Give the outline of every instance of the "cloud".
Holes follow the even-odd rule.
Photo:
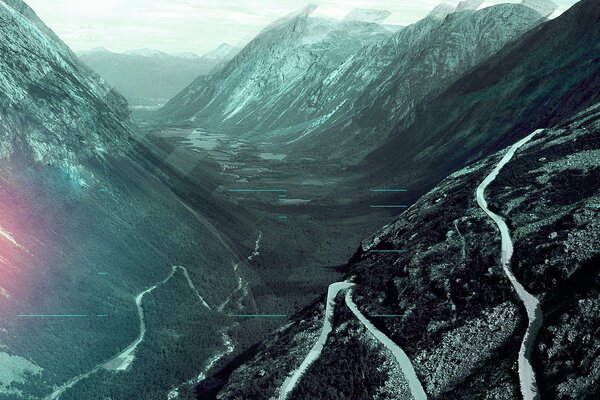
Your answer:
[[[105,47],[114,51],[124,51],[136,48],[154,48],[167,52],[178,52],[191,51],[202,53],[212,50],[224,42],[235,44],[241,40],[255,35],[271,22],[306,5],[309,0],[101,0],[26,0],[44,21],[70,46],[76,50],[83,50],[96,47]],[[340,19],[354,8],[373,8],[389,10],[392,14],[385,23],[406,25],[419,19],[442,1],[432,0],[321,0],[314,15]],[[564,10],[576,0],[554,0]],[[507,1],[487,0],[488,4],[517,1]],[[458,4],[459,0],[443,0],[448,3]]]

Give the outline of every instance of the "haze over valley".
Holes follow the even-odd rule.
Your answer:
[[[74,4],[62,19],[35,1],[0,0],[0,396],[0,400],[213,399],[223,400],[452,399],[596,399],[600,394],[600,338],[596,321],[600,315],[598,211],[600,207],[600,2],[593,0],[557,4],[549,0],[527,0],[505,3],[474,0],[418,6],[400,19],[389,10],[331,4],[255,3],[256,10],[229,2],[204,6],[216,14],[236,12],[243,16],[237,38],[223,32],[228,23],[216,19],[196,31],[211,38],[178,37],[177,44],[161,26],[154,41],[138,47],[104,44],[75,51],[66,44],[83,38],[60,34],[76,23],[65,16],[78,14],[81,25],[95,14],[107,25],[84,42],[97,41],[138,5],[111,1],[92,12]],[[181,24],[172,34],[188,28],[200,5],[182,0],[172,7]],[[149,15],[165,4],[149,1],[125,42],[138,43]],[[33,9],[52,21],[53,32]]]

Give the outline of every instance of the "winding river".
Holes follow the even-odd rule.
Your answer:
[[[543,317],[538,299],[528,292],[516,278],[511,268],[511,261],[513,254],[513,245],[508,227],[502,217],[489,210],[485,195],[485,190],[495,179],[504,166],[510,161],[518,149],[544,130],[537,130],[512,146],[490,174],[484,180],[476,190],[476,199],[479,206],[497,225],[501,234],[501,263],[505,273],[526,309],[528,318],[528,326],[518,354],[518,367],[521,392],[524,400],[539,400],[539,393],[534,371],[531,362],[531,352],[538,332],[541,326]]]

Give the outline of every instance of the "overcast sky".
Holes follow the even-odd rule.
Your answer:
[[[74,50],[86,50],[96,47],[102,47],[118,52],[141,48],[152,48],[167,52],[188,52],[205,53],[225,42],[235,45],[242,41],[250,39],[269,23],[306,5],[308,0],[25,0],[50,27]],[[441,2],[436,0],[324,0],[315,2],[320,5],[314,15],[341,18],[353,8],[373,8],[389,10],[392,14],[385,23],[405,25],[412,23],[426,15],[433,7]],[[554,0],[560,7],[561,12],[576,2],[576,0]],[[487,0],[483,6],[506,2],[520,2],[515,0]],[[459,0],[445,0],[452,5],[458,4]]]

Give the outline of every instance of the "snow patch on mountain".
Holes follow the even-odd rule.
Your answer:
[[[21,248],[23,247],[14,239],[14,238],[10,233],[0,226],[0,237],[1,237],[8,241],[16,247]]]

